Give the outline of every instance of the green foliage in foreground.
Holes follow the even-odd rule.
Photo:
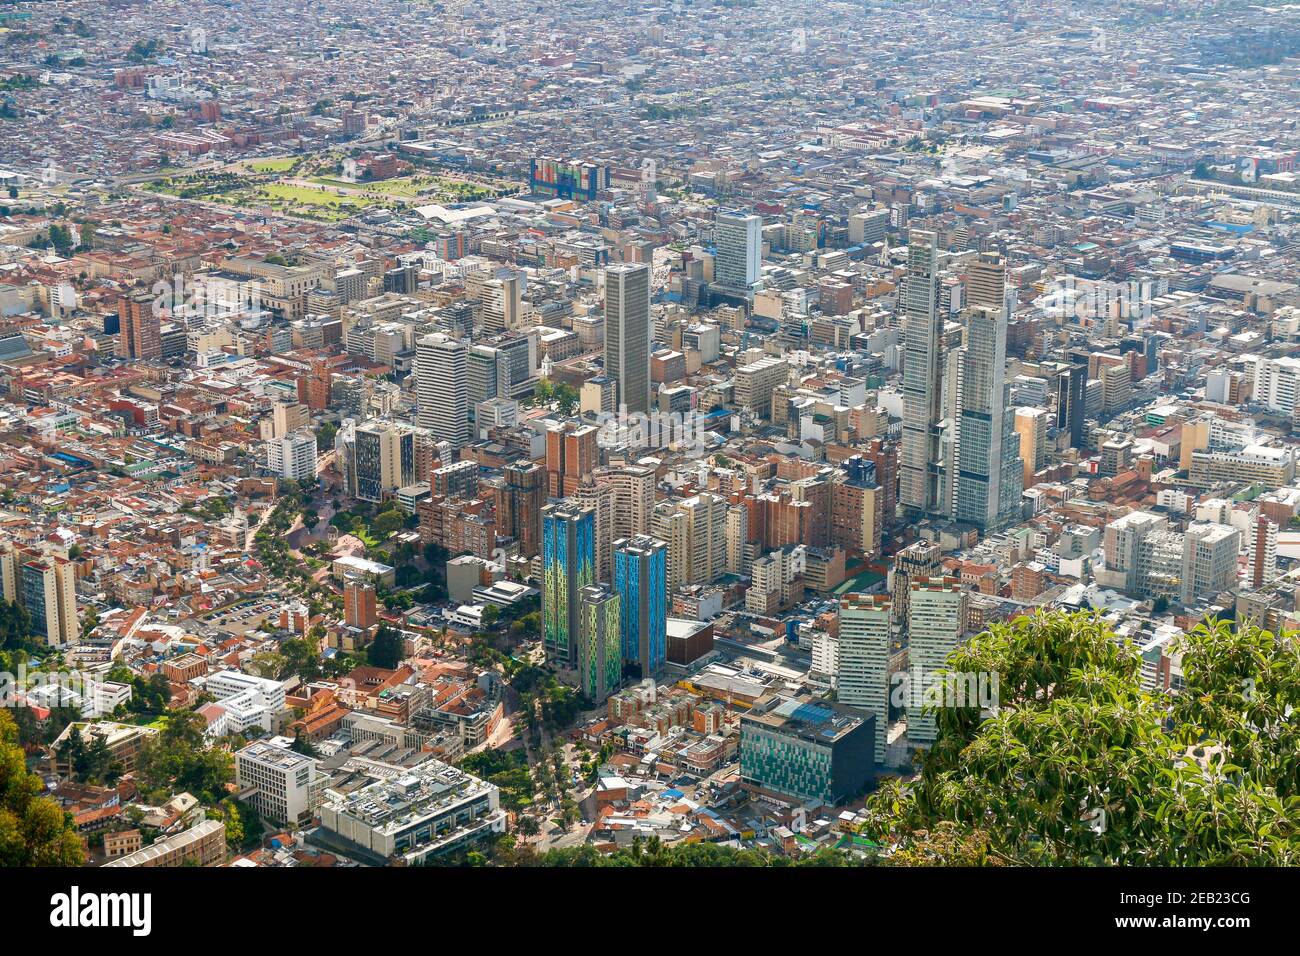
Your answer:
[[[866,834],[896,849],[888,862],[905,864],[992,863],[1040,865],[1293,865],[1300,862],[1300,713],[1300,655],[1295,634],[1276,635],[1245,624],[1236,631],[1225,621],[1200,626],[1180,641],[1187,689],[1173,696],[1142,690],[1139,653],[1091,613],[1051,612],[996,625],[952,653],[948,661],[953,672],[999,674],[1000,710],[986,719],[975,709],[937,709],[938,737],[913,782],[889,781],[870,799]]]
[[[517,844],[512,836],[505,835],[487,848],[458,856],[426,861],[425,866],[593,867],[785,867],[792,866],[845,867],[870,865],[875,861],[830,849],[823,849],[799,858],[790,858],[759,849],[738,849],[724,845],[704,842],[663,844],[656,836],[647,840],[636,837],[631,845],[605,855],[589,844],[570,848],[554,849],[539,854],[529,847]]]
[[[0,710],[0,867],[55,866],[77,866],[84,861],[82,845],[71,818],[52,800],[41,795],[43,787],[41,778],[27,770],[23,751],[18,744],[17,726],[7,712]]]

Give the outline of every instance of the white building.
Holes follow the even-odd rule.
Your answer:
[[[301,482],[316,477],[317,455],[317,438],[310,430],[304,429],[267,442],[267,468],[282,478]]]
[[[418,339],[415,367],[418,408],[418,425],[429,430],[438,441],[446,441],[458,450],[470,442],[468,392],[468,349],[465,343],[441,333],[433,333]]]
[[[276,824],[306,825],[311,822],[322,802],[328,777],[318,770],[314,759],[268,742],[257,741],[235,753],[236,784],[242,792],[251,787],[252,793],[245,798],[263,818]]]
[[[839,610],[839,648],[837,674],[837,698],[840,703],[868,710],[875,715],[875,762],[880,766],[885,760],[888,726],[889,664],[893,641],[892,608],[888,595],[849,594],[841,598]]]
[[[285,710],[285,695],[283,686],[280,682],[232,671],[224,671],[208,675],[203,687],[216,698],[216,702],[199,709],[208,722],[208,735],[215,737],[249,730],[255,727],[267,732],[278,732]]]
[[[948,655],[960,642],[964,631],[968,598],[959,581],[951,577],[909,581],[909,677],[911,684],[906,702],[908,738],[911,742],[929,745],[937,735],[935,715],[914,704],[936,680],[936,671],[945,666]]]
[[[719,212],[715,220],[714,237],[716,252],[714,267],[714,277],[717,284],[733,289],[747,289],[759,280],[761,273],[762,234],[762,218],[756,215],[737,212]]]

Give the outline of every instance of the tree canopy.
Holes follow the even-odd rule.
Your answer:
[[[896,850],[891,863],[998,863],[1046,865],[1283,865],[1300,861],[1300,724],[1289,718],[1300,701],[1300,662],[1295,635],[1276,635],[1248,624],[1206,623],[1183,637],[1180,648],[1186,688],[1169,695],[1145,685],[1137,647],[1118,638],[1096,614],[1057,611],[997,624],[949,655],[951,672],[999,674],[999,705],[990,716],[975,708],[936,708],[938,736],[913,781],[890,780],[869,800],[867,833]]]
[[[40,795],[43,789],[41,779],[27,770],[23,751],[17,741],[17,727],[8,713],[0,709],[0,867],[37,866],[76,866],[84,863],[84,850],[71,819],[55,802]]]

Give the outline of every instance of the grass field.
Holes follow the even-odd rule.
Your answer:
[[[352,183],[329,174],[333,167],[317,159],[288,156],[238,162],[217,170],[160,179],[145,186],[148,190],[244,209],[264,207],[275,212],[327,222],[339,222],[374,206],[396,203],[416,205],[424,203],[458,203],[490,197],[494,189],[425,171],[388,180]],[[320,175],[312,175],[313,167]]]
[[[288,172],[299,160],[295,157],[279,157],[269,159],[250,161],[248,167],[251,171],[259,174]]]

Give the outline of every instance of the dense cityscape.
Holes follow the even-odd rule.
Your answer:
[[[17,0],[0,9],[0,866],[82,867],[1113,866],[1289,865],[1300,856],[1300,255],[1300,6],[1215,3],[625,0],[596,5],[565,0]]]

